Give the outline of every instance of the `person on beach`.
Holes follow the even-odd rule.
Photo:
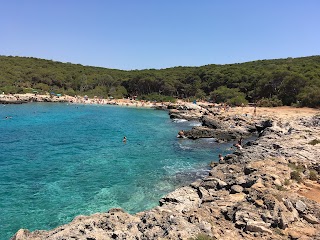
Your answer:
[[[257,111],[256,107],[257,108],[255,104],[254,108],[254,112],[253,115],[256,116]]]
[[[126,143],[127,139],[125,135],[123,138],[123,142]]]

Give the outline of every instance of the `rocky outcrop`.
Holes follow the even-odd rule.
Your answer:
[[[237,140],[241,138],[246,138],[252,135],[254,132],[261,131],[269,126],[258,120],[256,124],[252,120],[237,116],[232,117],[228,116],[220,115],[204,115],[200,118],[197,118],[202,122],[202,126],[197,126],[192,128],[191,130],[185,131],[185,136],[190,139],[209,138],[215,138],[219,142],[224,142]]]
[[[68,100],[64,97],[60,97],[47,95],[27,94],[15,94],[13,95],[0,95],[0,104],[19,104],[31,102],[68,102]]]
[[[199,120],[201,118],[202,114],[201,112],[196,110],[192,111],[186,110],[180,110],[173,109],[169,110],[170,119],[184,119],[190,121],[195,120]]]
[[[320,204],[301,195],[297,191],[303,184],[298,182],[293,178],[292,172],[300,170],[302,180],[308,177],[308,169],[312,166],[319,165],[320,153],[319,146],[307,144],[313,139],[320,135],[320,127],[313,123],[311,118],[304,118],[285,121],[273,118],[271,127],[266,120],[262,122],[256,121],[260,128],[260,136],[256,141],[246,144],[244,148],[226,156],[220,163],[214,162],[208,176],[193,183],[189,186],[182,187],[162,198],[158,207],[133,215],[127,213],[121,209],[111,209],[109,212],[77,217],[70,223],[49,231],[36,231],[20,230],[13,236],[12,240],[29,239],[172,239],[190,239],[195,238],[200,234],[205,235],[213,239],[306,239],[320,239]],[[223,126],[205,117],[206,128],[215,132]],[[246,120],[239,124],[244,130],[255,123]],[[218,128],[208,128],[209,124]]]

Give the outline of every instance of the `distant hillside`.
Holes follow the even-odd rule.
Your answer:
[[[261,105],[297,105],[315,107],[320,106],[320,56],[256,61],[238,64],[214,65],[209,65],[198,67],[177,67],[157,70],[153,69],[128,71],[97,67],[83,66],[79,64],[64,63],[42,59],[21,57],[0,56],[0,91],[5,93],[42,92],[52,92],[73,95],[84,95],[104,97],[111,96],[117,98],[135,95],[142,99],[155,100],[166,100],[176,97],[195,99],[210,99],[216,102],[227,102],[234,105],[248,102],[257,102]]]

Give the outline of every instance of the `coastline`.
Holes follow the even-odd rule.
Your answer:
[[[63,96],[59,96],[46,94],[46,95],[37,94],[33,94],[0,94],[0,104],[20,104],[32,102],[65,102],[74,104],[97,105],[111,105],[124,106],[133,107],[154,108],[159,107],[160,109],[163,105],[162,103],[158,103],[147,101],[140,101],[129,99],[110,99],[90,98],[86,98],[78,96],[73,97],[67,95]]]
[[[12,239],[57,239],[75,237],[82,239],[88,238],[100,239],[188,239],[203,234],[218,239],[282,239],[282,235],[295,240],[292,236],[302,236],[306,239],[318,239],[319,233],[320,205],[299,194],[299,189],[305,189],[304,185],[289,178],[293,171],[288,164],[306,165],[305,170],[310,170],[319,165],[320,150],[318,145],[307,144],[320,134],[320,117],[312,117],[320,111],[309,109],[290,109],[285,107],[278,109],[258,109],[257,116],[251,116],[253,108],[233,108],[226,112],[216,112],[217,109],[179,110],[174,112],[174,117],[185,116],[186,112],[193,118],[198,118],[207,125],[205,130],[201,128],[202,137],[206,137],[207,131],[212,131],[212,127],[221,130],[225,133],[229,131],[243,133],[244,129],[249,130],[254,126],[264,128],[259,132],[260,136],[256,141],[248,143],[244,148],[224,157],[225,162],[213,165],[208,177],[196,181],[189,186],[182,187],[170,193],[161,199],[158,207],[132,215],[125,212],[121,209],[112,209],[105,213],[99,213],[89,216],[78,216],[70,223],[48,231],[35,231],[31,233],[27,230],[20,229]],[[266,124],[267,121],[271,122],[271,126]],[[306,115],[301,118],[300,113]],[[290,182],[287,186],[286,179]]]

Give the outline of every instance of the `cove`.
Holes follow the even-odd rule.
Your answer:
[[[103,212],[115,207],[120,207],[131,214],[157,206],[160,198],[176,188],[189,183],[205,174],[211,161],[216,160],[219,153],[225,154],[229,145],[215,143],[212,139],[188,140],[175,138],[180,129],[192,128],[193,122],[173,122],[169,118],[167,112],[150,109],[110,106],[34,103],[21,105],[0,105],[0,208],[2,212],[0,216],[0,239],[9,239],[19,228],[38,229],[50,229],[69,222],[77,215],[87,215],[97,212]],[[123,136],[127,136],[127,143],[122,142]],[[6,115],[12,118],[6,119]]]

